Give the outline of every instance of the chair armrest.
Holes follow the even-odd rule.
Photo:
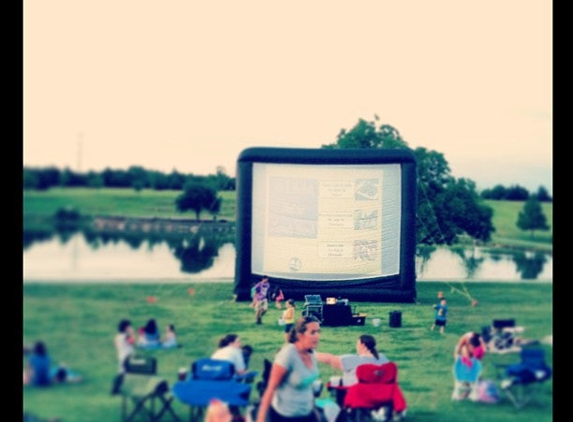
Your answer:
[[[243,374],[239,374],[235,375],[235,379],[240,382],[251,383],[252,383],[257,375],[258,375],[258,371],[250,371]]]

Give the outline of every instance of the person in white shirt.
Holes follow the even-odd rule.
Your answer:
[[[217,350],[212,354],[211,358],[214,359],[224,360],[233,363],[235,369],[235,373],[239,375],[245,374],[247,370],[244,360],[242,350],[240,337],[236,334],[232,333],[226,335],[220,339]]]
[[[130,320],[126,319],[122,319],[118,324],[117,334],[113,337],[118,359],[118,372],[123,373],[125,369],[124,367],[125,361],[134,351],[135,335]]]

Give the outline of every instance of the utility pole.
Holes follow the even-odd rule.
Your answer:
[[[80,172],[81,172],[82,164],[82,148],[83,132],[80,132],[78,135],[78,147],[77,166],[77,171]]]

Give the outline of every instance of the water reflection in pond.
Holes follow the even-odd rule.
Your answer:
[[[234,232],[189,230],[185,233],[172,233],[168,235],[121,233],[98,233],[91,231],[61,230],[57,232],[24,232],[23,269],[23,281],[83,281],[96,280],[100,282],[128,281],[171,282],[224,279],[233,281],[235,260]],[[547,253],[522,251],[509,253],[492,252],[477,248],[452,248],[420,247],[417,252],[416,261],[417,280],[527,281],[532,280],[552,282],[552,255]]]

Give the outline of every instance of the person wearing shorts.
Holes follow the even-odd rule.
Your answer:
[[[255,301],[255,312],[256,324],[262,324],[262,316],[267,312],[268,308],[268,298],[270,287],[269,280],[267,276],[263,276],[261,280],[255,286],[255,293],[254,297]]]
[[[434,323],[431,328],[432,332],[436,327],[440,327],[440,334],[444,334],[445,327],[447,322],[447,318],[448,308],[446,298],[442,297],[439,304],[434,305],[435,313],[435,319]]]
[[[282,318],[285,324],[284,327],[285,338],[285,342],[288,342],[290,332],[294,324],[295,318],[295,303],[293,299],[288,299],[286,302],[286,308],[283,312]]]

